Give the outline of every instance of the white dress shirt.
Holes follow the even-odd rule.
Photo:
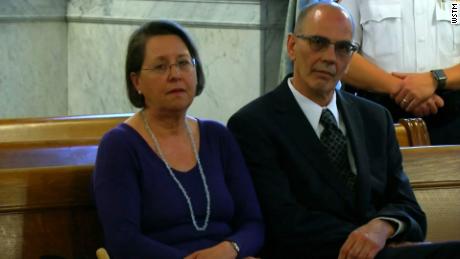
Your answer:
[[[313,128],[319,139],[324,127],[320,124],[320,119],[323,109],[329,109],[334,116],[335,119],[339,128],[346,138],[347,140],[348,157],[350,164],[351,170],[356,176],[357,172],[353,154],[349,140],[346,133],[346,129],[344,121],[341,118],[337,107],[336,98],[336,93],[334,92],[332,98],[330,102],[326,107],[322,107],[308,98],[303,95],[298,91],[294,87],[291,82],[292,78],[288,78],[288,85],[303,113]]]

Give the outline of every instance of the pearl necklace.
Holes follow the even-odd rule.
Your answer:
[[[186,120],[185,122],[187,133],[191,141],[192,147],[199,169],[199,171],[203,184],[207,202],[205,220],[202,227],[198,226],[193,209],[190,197],[187,192],[183,186],[176,177],[173,172],[170,165],[169,165],[164,156],[159,143],[156,137],[150,127],[143,110],[142,109],[141,114],[146,131],[148,132],[154,143],[159,155],[161,159],[164,163],[170,175],[178,186],[185,198],[189,209],[193,225],[197,231],[205,231],[207,227],[210,216],[210,195],[208,187],[199,156],[197,150],[194,139],[192,135],[190,127]]]

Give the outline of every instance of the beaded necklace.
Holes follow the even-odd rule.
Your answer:
[[[193,209],[190,197],[187,192],[183,186],[176,177],[173,172],[170,165],[169,165],[164,156],[159,143],[156,137],[150,127],[146,117],[142,109],[141,114],[146,131],[148,132],[154,143],[159,155],[161,159],[164,163],[170,175],[173,179],[176,184],[183,194],[186,200],[187,204],[189,208],[191,218],[194,226],[197,231],[205,231],[207,227],[210,216],[210,195],[207,184],[206,179],[197,150],[194,139],[192,135],[190,127],[186,120],[185,122],[187,133],[191,141],[193,152],[198,165],[199,171],[203,184],[207,203],[205,220],[202,226],[198,226]]]

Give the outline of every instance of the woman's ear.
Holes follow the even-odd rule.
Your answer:
[[[135,88],[138,93],[141,94],[141,91],[139,87],[140,83],[139,85],[139,77],[137,73],[133,72],[130,73],[130,78],[131,82]]]

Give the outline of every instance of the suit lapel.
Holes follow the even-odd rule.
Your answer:
[[[352,99],[340,91],[337,91],[337,96],[338,108],[340,109],[347,131],[347,137],[351,145],[351,150],[352,150],[357,172],[357,184],[356,188],[357,200],[357,209],[360,215],[365,215],[366,208],[365,204],[369,204],[370,190],[369,161],[364,135],[364,126],[363,119],[359,110],[354,104]]]
[[[332,166],[327,155],[326,151],[317,136],[314,130],[301,110],[287,84],[287,79],[285,79],[283,83],[274,92],[275,100],[274,102],[276,114],[274,115],[280,123],[279,125],[284,125],[283,131],[285,131],[287,136],[291,138],[291,143],[295,143],[296,148],[309,163],[318,174],[345,202],[345,204],[351,207],[353,202],[350,192],[345,185],[345,183],[338,177],[338,173]]]

